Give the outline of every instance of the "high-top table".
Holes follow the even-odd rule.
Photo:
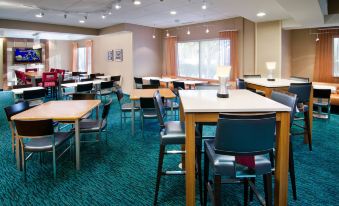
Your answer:
[[[192,206],[195,205],[195,124],[199,122],[217,122],[218,120],[219,113],[225,112],[229,113],[250,112],[276,112],[276,147],[277,151],[276,156],[275,185],[275,205],[287,205],[288,179],[289,142],[290,124],[290,108],[286,106],[265,97],[259,95],[247,90],[229,90],[229,98],[217,98],[217,91],[211,90],[179,90],[181,102],[180,113],[180,117],[181,121],[185,122],[186,134],[185,148],[186,152],[184,166],[186,173],[186,205]]]
[[[16,115],[12,116],[11,120],[31,120],[52,119],[55,121],[64,121],[73,123],[75,126],[75,135],[76,169],[79,170],[80,168],[80,133],[79,122],[84,115],[96,108],[96,118],[98,118],[98,113],[100,102],[100,100],[76,100],[74,101],[51,101],[32,108]],[[16,145],[16,152],[17,168],[20,169],[20,165],[19,144]],[[18,143],[19,141],[17,138],[16,141]]]
[[[130,99],[132,102],[133,103],[131,115],[131,128],[132,134],[134,137],[135,129],[135,121],[134,123],[135,115],[135,111],[134,109],[136,105],[136,101],[140,100],[141,97],[148,98],[153,98],[154,94],[157,90],[159,90],[161,96],[165,98],[166,99],[172,99],[176,98],[176,96],[170,89],[166,88],[160,88],[162,89],[133,89],[130,94]],[[173,102],[171,102],[171,110],[173,113]]]
[[[39,72],[26,72],[24,73],[26,77],[28,77],[30,79],[33,86],[37,86],[37,82],[36,81],[37,79],[41,79],[42,77],[43,72],[41,71],[37,71]]]
[[[270,97],[273,90],[274,89],[279,89],[287,91],[291,83],[304,83],[301,81],[286,79],[275,79],[275,81],[269,81],[265,78],[247,78],[246,80],[245,78],[246,86],[249,88],[260,90],[265,92],[266,97]],[[309,121],[310,131],[312,131],[313,124],[313,89],[312,87],[309,102],[307,103],[309,110]],[[304,136],[304,143],[308,143],[308,138],[307,133],[305,133]],[[311,136],[309,139],[312,140],[312,132],[311,132],[310,136]],[[315,85],[313,85],[313,87],[318,87]]]

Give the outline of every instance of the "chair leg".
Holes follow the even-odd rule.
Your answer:
[[[209,161],[206,151],[204,154],[204,192],[203,205],[206,206],[207,204],[207,199],[208,189],[207,185],[208,187],[209,171]]]
[[[202,186],[202,171],[201,164],[202,166],[201,159],[201,154],[202,146],[203,145],[200,144],[196,145],[196,161],[198,177],[199,189],[200,197],[200,201],[201,205],[203,205],[203,201]]]
[[[272,173],[269,173],[264,175],[264,182],[265,198],[266,206],[271,206],[273,205],[272,200],[273,200],[272,197]]]
[[[293,199],[296,200],[297,200],[296,183],[295,176],[294,163],[293,150],[293,146],[291,141],[290,140],[289,151],[289,171],[291,182],[293,194]]]
[[[53,143],[53,178],[56,179],[56,155],[55,146]]]
[[[21,159],[22,162],[21,162],[23,170],[24,176],[24,181],[28,180],[27,179],[26,172],[26,164],[24,147],[22,142],[20,142],[21,148],[21,156],[22,154]]]
[[[219,175],[215,175],[214,178],[214,193],[213,191],[214,197],[214,205],[217,206],[221,205],[221,176]]]
[[[311,134],[312,132],[310,128],[310,122],[308,112],[305,112],[304,115],[305,127],[308,139],[309,150],[312,151],[312,145]]]
[[[160,145],[160,149],[159,156],[158,165],[157,176],[156,183],[155,194],[154,201],[153,205],[157,205],[158,194],[159,190],[161,177],[162,173],[162,168],[164,156],[165,149],[165,145]]]
[[[249,196],[248,191],[249,185],[248,180],[246,177],[244,180],[244,206],[247,206],[248,204],[248,194]]]
[[[250,191],[250,202],[252,202],[253,201],[254,193],[252,189]],[[250,179],[253,184],[254,186],[255,184],[255,178],[250,178]]]

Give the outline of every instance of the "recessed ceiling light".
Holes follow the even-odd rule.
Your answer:
[[[85,22],[85,20],[79,20],[79,23],[84,24]]]
[[[187,34],[187,35],[191,35],[189,34],[191,33],[188,27]]]
[[[177,12],[173,10],[174,11],[170,11],[171,16],[172,15],[176,15],[177,13]]]
[[[121,9],[121,5],[117,3],[115,6],[116,11],[117,10]]]
[[[141,1],[137,0],[135,0],[133,1],[134,5],[140,5],[141,3]]]
[[[104,14],[100,17],[102,17],[102,19],[106,19],[106,15]]]
[[[207,8],[207,6],[206,2],[204,2],[201,8],[204,10],[208,9]]]
[[[36,13],[35,17],[40,18],[41,18],[45,15],[43,14],[45,13],[41,12],[37,14]]]
[[[266,13],[262,12],[261,12],[257,13],[258,18],[259,17],[262,17],[266,15]]]

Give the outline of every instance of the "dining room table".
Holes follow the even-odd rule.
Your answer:
[[[167,89],[168,87],[169,89],[170,84],[174,82],[174,81],[178,81],[181,80],[177,78],[163,77],[143,77],[142,79],[147,82],[148,82],[152,79],[153,80],[158,80],[163,83],[165,83]]]
[[[75,129],[75,155],[76,169],[79,170],[80,168],[80,132],[79,123],[82,117],[94,109],[96,110],[96,119],[98,119],[98,113],[101,100],[70,100],[68,101],[50,101],[37,106],[15,115],[11,117],[11,121],[18,120],[32,120],[51,119],[58,122],[66,122],[69,124],[73,124]],[[17,167],[20,171],[21,167],[21,163],[19,151],[20,145],[16,144],[16,159]],[[20,142],[16,137],[16,142]]]
[[[256,90],[260,90],[264,92],[266,97],[271,97],[271,94],[274,89],[285,90],[283,91],[288,91],[289,87],[292,83],[305,83],[305,82],[292,79],[281,79],[277,78],[273,81],[269,81],[268,79],[264,78],[245,78],[244,80],[246,83],[246,87],[249,88]],[[310,130],[312,131],[313,126],[313,89],[314,87],[318,87],[319,89],[319,85],[312,85],[311,90],[309,101],[307,103],[309,110],[308,114],[309,118],[309,122]],[[312,132],[311,132],[309,138],[308,137],[306,132],[304,135],[304,143],[306,144],[308,143],[308,139],[312,141]]]
[[[170,99],[175,99],[176,97],[176,95],[168,88],[161,88],[157,89],[133,89],[130,93],[130,99],[132,102],[131,120],[131,132],[133,137],[135,133],[135,111],[136,101],[139,101],[141,97],[146,98],[153,98],[155,92],[159,90],[160,94],[165,100]],[[173,101],[171,101],[171,111],[173,115]]]
[[[37,81],[38,79],[42,79],[43,71],[36,71],[38,72],[32,71],[28,71],[30,72],[26,72],[24,73],[27,78],[30,79],[31,82],[33,86],[37,86]]]
[[[208,84],[208,81],[204,80],[188,80],[182,79],[177,82],[182,82],[186,85],[187,85],[189,89],[195,88],[196,85]]]
[[[284,105],[262,96],[247,90],[229,90],[229,98],[218,98],[216,90],[179,90],[180,98],[180,121],[185,123],[186,140],[185,141],[185,158],[182,166],[186,172],[185,178],[186,190],[186,205],[191,206],[196,205],[196,200],[195,191],[196,193],[195,181],[196,177],[195,172],[195,146],[196,142],[195,133],[195,124],[201,122],[217,122],[220,113],[241,113],[264,112],[276,112],[276,157],[274,205],[287,205],[288,181],[289,142],[290,126],[290,108]]]

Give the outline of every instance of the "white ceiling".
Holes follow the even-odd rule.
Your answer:
[[[5,19],[22,20],[26,21],[39,22],[95,28],[102,28],[120,23],[129,23],[162,28],[172,27],[187,23],[197,23],[223,19],[238,16],[242,16],[256,22],[259,21],[265,21],[281,19],[285,19],[290,17],[279,5],[275,0],[206,0],[209,9],[203,10],[201,8],[203,0],[163,0],[163,3],[159,0],[141,0],[142,4],[138,6],[133,5],[132,0],[121,0],[122,8],[119,10],[112,10],[112,14],[105,19],[101,19],[102,11],[108,10],[114,0],[0,0],[0,18]],[[37,8],[46,9],[44,17],[39,19],[34,16],[41,10]],[[84,24],[79,24],[79,19],[83,17],[88,12],[88,21]],[[259,18],[255,15],[260,11],[264,11],[268,14],[263,18]],[[64,19],[64,12],[59,11],[66,11],[70,12],[67,19]],[[173,16],[169,14],[171,10],[177,11],[177,15]],[[174,21],[179,19],[179,22]]]

